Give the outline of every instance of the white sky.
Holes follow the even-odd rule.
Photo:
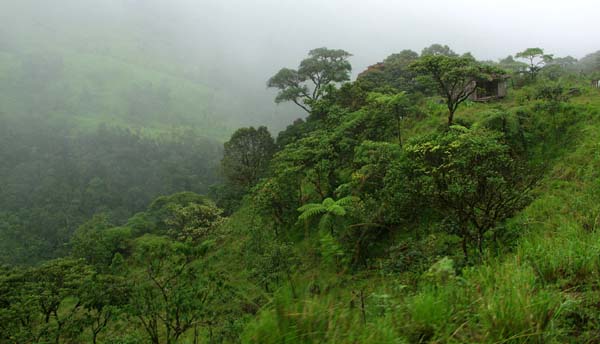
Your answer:
[[[240,67],[265,71],[276,70],[283,66],[295,66],[310,49],[322,46],[345,49],[354,55],[352,61],[357,72],[395,52],[410,49],[420,52],[422,48],[433,43],[446,44],[459,53],[470,52],[479,59],[498,59],[530,47],[540,47],[557,56],[571,55],[578,58],[600,49],[600,0],[315,0],[17,0],[0,0],[0,19],[13,19],[22,16],[18,21],[30,26],[25,17],[36,15],[34,23],[42,22],[51,14],[57,16],[61,23],[73,22],[72,29],[76,31],[82,25],[101,15],[112,16],[141,25],[149,39],[175,41],[197,55],[224,65],[234,63]],[[140,15],[144,20],[138,22]]]
[[[273,59],[273,55],[281,57],[281,62],[286,62],[295,55],[294,61],[304,56],[309,49],[321,46],[344,49],[354,54],[356,70],[403,49],[412,49],[418,52],[425,46],[435,43],[446,44],[459,53],[470,51],[479,59],[497,59],[530,47],[543,47],[547,52],[560,56],[570,55],[579,58],[600,48],[600,0],[572,0],[568,1],[550,0],[413,0],[409,1],[395,0],[204,0],[196,1],[186,0],[186,11],[192,11],[221,36],[224,50],[252,46],[257,58]]]

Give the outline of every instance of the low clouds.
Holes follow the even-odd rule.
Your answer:
[[[600,4],[597,0],[573,0],[569,1],[547,0],[424,0],[414,1],[392,0],[207,0],[0,0],[0,50],[41,48],[73,50],[77,49],[110,55],[122,60],[131,56],[150,56],[161,65],[176,65],[214,89],[226,89],[253,114],[268,113],[275,118],[290,109],[273,105],[273,93],[266,89],[266,80],[282,67],[295,67],[310,49],[323,46],[343,49],[352,53],[353,75],[357,74],[368,66],[404,49],[419,50],[433,43],[446,44],[459,53],[470,52],[479,59],[496,60],[529,47],[540,47],[557,56],[571,55],[579,58],[600,48],[600,30],[598,23]]]

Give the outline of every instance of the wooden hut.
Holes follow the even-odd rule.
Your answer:
[[[509,76],[503,75],[499,75],[489,80],[481,80],[475,81],[473,86],[476,87],[476,91],[469,97],[470,100],[475,101],[484,102],[503,98],[507,96],[508,82]]]

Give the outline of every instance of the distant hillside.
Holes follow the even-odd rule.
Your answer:
[[[153,131],[166,131],[176,127],[194,128],[197,134],[222,141],[238,126],[268,123],[275,131],[283,128],[293,115],[283,116],[272,101],[272,96],[263,88],[252,85],[253,91],[247,91],[248,76],[236,71],[236,65],[229,68],[214,66],[215,56],[211,48],[201,43],[209,37],[210,32],[194,33],[174,28],[174,23],[167,14],[160,16],[134,1],[117,2],[61,1],[61,6],[52,6],[35,1],[25,1],[0,5],[0,113],[13,117],[25,115],[67,121],[79,128],[94,129],[100,123]]]
[[[0,80],[0,104],[2,112],[11,116],[28,115],[53,118],[70,121],[84,128],[93,128],[102,123],[110,123],[114,125],[159,129],[174,126],[193,126],[203,135],[219,139],[225,138],[229,130],[227,121],[219,118],[219,110],[215,108],[215,101],[222,96],[202,84],[182,79],[164,72],[150,69],[106,56],[65,51],[53,52],[48,51],[18,54],[0,53],[0,65],[2,69]]]

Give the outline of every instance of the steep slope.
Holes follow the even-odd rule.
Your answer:
[[[545,157],[549,167],[535,194],[535,200],[517,215],[502,225],[503,231],[516,239],[504,239],[508,246],[495,248],[483,262],[470,267],[456,268],[448,258],[438,256],[439,261],[424,272],[392,273],[385,265],[390,263],[384,259],[376,270],[357,273],[333,273],[323,269],[323,265],[301,272],[292,284],[275,293],[258,318],[246,328],[245,342],[277,343],[283,341],[310,343],[318,342],[345,343],[431,342],[436,343],[526,343],[551,342],[570,343],[593,342],[597,339],[599,294],[598,287],[600,244],[600,173],[600,98],[597,90],[589,90],[584,96],[573,99],[569,110],[553,123],[558,126],[557,136],[547,137],[536,155]],[[482,119],[475,114],[499,108],[519,110],[514,97],[502,104],[476,105],[463,109],[458,116],[474,121],[474,126]],[[443,244],[444,237],[434,234],[428,239],[433,253]],[[311,255],[310,250],[303,246],[296,252]],[[423,122],[416,130],[425,131]],[[322,241],[321,251],[327,248]]]

